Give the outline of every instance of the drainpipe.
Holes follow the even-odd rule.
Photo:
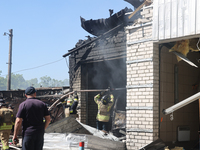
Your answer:
[[[159,119],[160,119],[160,90],[161,92],[160,87],[160,72],[161,68],[160,70],[161,62],[161,50],[163,46],[160,44],[159,45]],[[160,138],[160,124],[161,126],[160,120],[159,121],[159,131],[158,135],[159,133],[158,137]]]

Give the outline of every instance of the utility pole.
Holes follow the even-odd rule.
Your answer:
[[[8,33],[4,32],[4,35],[8,34],[9,36],[9,56],[8,61],[9,59],[8,64],[8,71],[7,86],[7,91],[11,89],[11,72],[12,58],[12,41],[13,33],[13,29],[10,29],[9,32],[11,33]]]

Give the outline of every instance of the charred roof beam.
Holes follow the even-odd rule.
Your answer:
[[[106,38],[107,37],[111,34],[115,33],[121,29],[123,26],[124,28],[124,23],[121,24],[117,26],[105,33],[98,37],[94,39],[93,39],[87,43],[84,44],[79,47],[71,49],[72,50],[68,50],[70,51],[62,56],[65,57],[66,57],[75,52],[83,48],[96,41],[102,38]]]

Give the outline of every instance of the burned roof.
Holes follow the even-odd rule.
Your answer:
[[[115,36],[119,31],[122,31],[125,26],[129,25],[134,23],[137,19],[142,17],[140,13],[137,11],[130,19],[128,16],[132,11],[133,13],[132,9],[126,7],[126,8],[112,15],[113,11],[114,10],[109,9],[110,13],[110,17],[105,19],[99,19],[95,20],[89,19],[91,20],[85,20],[85,19],[81,17],[81,25],[83,29],[84,29],[91,34],[95,36],[96,37],[90,37],[89,35],[87,40],[79,40],[75,46],[76,47],[69,50],[68,49],[68,53],[64,54],[63,57],[65,57],[87,46],[91,45],[95,45],[94,43],[98,40],[104,39]],[[143,4],[143,0],[132,0],[134,1],[129,1],[135,3],[134,5],[135,7],[141,5],[139,4]]]
[[[135,8],[139,7],[142,3],[144,3],[145,0],[123,0],[129,3],[135,7]]]
[[[80,20],[81,18],[81,25],[83,29],[84,29],[91,34],[97,36],[99,36],[108,31],[112,29],[118,25],[123,23],[126,22],[124,17],[125,13],[130,12],[132,12],[132,9],[128,9],[127,7],[124,9],[123,9],[120,11],[110,16],[109,18],[103,19],[91,20],[93,19],[87,20],[85,20],[85,19],[81,17]]]

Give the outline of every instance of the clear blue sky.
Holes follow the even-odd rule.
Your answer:
[[[102,0],[100,1],[94,0],[22,0],[0,0],[0,17],[1,21],[0,26],[0,69],[2,72],[1,76],[5,77],[8,72],[8,66],[6,63],[8,62],[9,44],[9,36],[3,36],[4,31],[5,32],[9,33],[9,29],[13,29],[12,65],[12,73],[18,74],[22,74],[26,81],[35,78],[39,78],[46,75],[54,79],[60,80],[69,79],[68,68],[66,61],[62,56],[75,46],[75,45],[79,39],[86,39],[87,34],[88,35],[92,36],[81,27],[80,16],[87,20],[92,19],[109,18],[109,9],[113,9],[115,13],[126,7],[134,9],[132,5],[123,0]],[[68,56],[67,61],[68,63]]]

